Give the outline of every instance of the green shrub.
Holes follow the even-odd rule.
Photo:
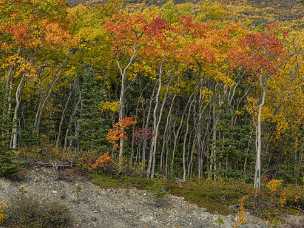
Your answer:
[[[284,190],[286,193],[286,207],[287,207],[300,210],[303,211],[304,209],[304,189],[303,185],[289,185],[285,187]]]
[[[5,148],[0,148],[0,177],[9,177],[18,172],[19,168],[19,164],[16,159],[15,152],[7,149]]]
[[[229,207],[233,205],[238,205],[240,198],[248,194],[252,191],[251,186],[243,182],[230,180],[209,180],[203,179],[201,180],[197,180],[187,181],[183,183],[178,183],[174,182],[168,183],[169,187],[169,192],[175,195],[184,197],[188,201],[196,204],[201,207],[208,209],[209,212],[222,214],[223,215],[227,215],[231,213],[231,209]]]
[[[147,185],[145,189],[153,193],[156,197],[157,198],[162,198],[168,193],[168,189],[164,180],[160,179],[156,179],[152,181],[150,185]]]
[[[91,165],[95,162],[98,157],[99,153],[97,151],[93,151],[93,150],[91,151],[83,151],[79,156],[76,161],[76,166],[80,168],[82,170],[86,172],[91,170]]]
[[[63,227],[67,227],[72,225],[72,220],[71,215],[67,207],[57,202],[52,202],[47,204],[42,217],[43,223],[43,227],[59,227],[57,228]]]
[[[9,227],[32,228],[65,228],[72,227],[72,223],[73,219],[67,207],[56,202],[41,202],[34,198],[21,193],[13,197],[7,210],[7,219],[5,225]]]

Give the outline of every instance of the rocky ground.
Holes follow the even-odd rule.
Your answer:
[[[234,216],[223,216],[211,214],[204,209],[188,203],[179,197],[171,196],[167,196],[162,199],[155,198],[153,195],[147,192],[134,189],[102,189],[83,177],[74,176],[71,178],[58,178],[58,172],[52,169],[45,169],[38,168],[30,170],[24,182],[14,182],[4,179],[0,179],[0,199],[7,201],[21,189],[28,194],[32,194],[40,200],[55,201],[59,201],[69,207],[76,221],[75,227],[87,228],[92,227],[122,228],[141,227],[146,228],[155,227],[169,227],[220,228],[218,227],[227,228],[233,227],[234,221]],[[255,228],[268,227],[265,223],[257,218],[249,216],[249,224],[240,226],[244,228]]]

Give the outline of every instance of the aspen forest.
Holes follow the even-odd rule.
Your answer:
[[[217,191],[215,186],[234,183],[235,188],[229,190],[250,188],[251,199],[240,198],[245,194],[237,195],[236,205],[240,202],[237,222],[242,225],[242,208],[270,208],[280,208],[280,214],[289,213],[288,205],[302,214],[304,209],[304,4],[299,0],[292,9],[284,6],[257,6],[250,2],[242,1],[125,1],[121,0],[70,2],[62,0],[0,0],[0,175],[6,178],[34,164],[59,167],[72,166],[94,179],[103,178],[101,185],[109,178],[139,178],[146,183],[171,183],[169,193],[188,197],[185,189],[192,183],[208,183]],[[202,200],[189,196],[190,201],[206,207]],[[261,213],[255,216],[268,220],[274,215]],[[269,206],[260,202],[269,199]],[[197,191],[204,192],[206,187],[200,187]]]

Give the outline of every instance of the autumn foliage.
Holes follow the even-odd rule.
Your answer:
[[[112,157],[108,154],[110,153],[103,153],[100,157],[99,156],[93,164],[91,164],[91,168],[95,170],[101,168],[103,168],[111,164],[112,162]]]
[[[246,35],[239,40],[239,47],[231,49],[229,59],[232,67],[241,67],[250,73],[257,74],[267,74],[272,75],[276,73],[279,67],[282,62],[282,58],[285,51],[282,42],[273,34],[269,32],[257,32],[255,33],[251,33]]]
[[[127,139],[128,135],[127,134],[126,129],[136,124],[136,119],[133,117],[125,117],[119,121],[116,123],[115,123],[111,129],[109,129],[106,137],[109,143],[113,144],[114,148],[117,148],[118,146],[117,142],[121,139]]]
[[[46,21],[43,22],[43,26],[45,33],[44,38],[47,43],[51,45],[58,45],[72,40],[72,36],[68,33],[68,31],[61,27],[60,24],[52,22]]]
[[[10,26],[8,29],[8,31],[14,38],[17,42],[25,42],[27,37],[29,36],[28,26],[26,25],[20,24],[18,25]]]

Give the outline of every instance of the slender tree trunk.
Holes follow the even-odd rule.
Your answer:
[[[198,104],[199,107],[197,108],[199,109],[198,114],[198,120],[196,129],[197,131],[196,136],[197,140],[197,158],[198,166],[197,164],[198,172],[198,177],[201,178],[202,174],[202,156],[203,148],[202,144],[203,144],[201,137],[202,139],[202,112],[203,114],[202,107],[202,100],[203,98],[201,93],[200,92],[198,99],[199,99]]]
[[[64,150],[66,150],[68,145],[68,138],[70,131],[70,129],[73,123],[73,119],[74,119],[79,109],[79,107],[82,101],[81,91],[79,91],[79,96],[72,113],[69,120],[68,126],[66,130],[64,141]]]
[[[157,112],[159,105],[159,97],[162,84],[162,65],[160,65],[159,73],[158,88],[155,99],[155,104],[153,112],[153,135],[150,149],[148,166],[147,169],[147,177],[152,177],[152,168],[154,148],[156,143],[156,138],[158,133],[157,124],[158,121],[157,116]]]
[[[193,93],[192,93],[188,100],[185,108],[183,112],[179,126],[176,133],[175,132],[174,138],[174,142],[172,155],[171,162],[171,174],[173,173],[174,169],[174,163],[176,150],[178,138],[183,125],[185,114],[193,95]]]
[[[247,147],[245,155],[246,156],[245,159],[243,166],[243,176],[245,179],[246,175],[247,167],[248,158],[250,147],[251,140],[253,131],[253,129],[250,133],[249,139],[247,145]]]
[[[75,131],[74,135],[75,139],[75,145],[74,149],[75,147],[75,152],[79,152],[80,150],[80,142],[79,138],[80,132],[80,128],[79,119],[75,121]]]
[[[158,122],[156,127],[155,136],[154,144],[153,149],[153,158],[152,171],[151,178],[153,178],[155,173],[156,159],[157,142],[159,133],[159,127],[161,120],[165,104],[166,104],[167,97],[168,91],[168,87],[163,101],[162,104],[159,114]]]
[[[217,131],[217,120],[215,104],[213,104],[212,111],[213,126],[212,129],[212,143],[211,148],[210,163],[209,174],[209,178],[215,178],[216,176],[216,153],[217,147],[216,149]]]
[[[261,158],[262,142],[262,138],[261,140],[262,134],[261,123],[262,113],[262,109],[264,105],[265,101],[266,93],[266,89],[263,81],[263,77],[261,75],[259,79],[260,80],[260,84],[262,92],[261,96],[261,100],[259,105],[258,107],[258,111],[256,133],[256,162],[255,171],[254,182],[254,186],[256,193],[257,194],[260,189],[261,185]]]
[[[59,78],[60,74],[58,74],[54,79],[51,84],[50,84],[45,97],[42,98],[40,103],[39,103],[37,111],[35,117],[34,125],[34,129],[39,135],[39,130],[41,118],[42,113],[46,103],[50,96],[53,89],[53,88],[60,77]]]
[[[152,104],[155,91],[156,87],[157,86],[154,86],[151,98],[150,99],[149,106],[144,128],[147,129],[149,128],[149,125],[151,113]],[[143,170],[145,169],[146,159],[146,154],[147,140],[145,137],[143,140],[142,156]]]
[[[167,139],[165,143],[165,176],[168,178],[171,170],[169,169],[170,167],[170,161],[169,161],[172,150],[171,147],[174,142],[175,138],[175,134],[174,132],[177,125],[178,124],[177,121],[169,121],[173,124],[168,126],[168,135]]]
[[[19,84],[17,88],[15,97],[16,101],[16,103],[13,118],[12,136],[11,139],[11,149],[17,149],[18,143],[18,113],[21,101],[20,100],[21,95],[25,80],[25,76],[24,74],[20,80]]]
[[[190,113],[192,108],[193,102],[194,104],[195,99],[193,99],[189,107],[186,123],[186,131],[184,135],[183,144],[183,179],[185,182],[187,174],[186,163],[186,146],[187,138],[189,129],[189,125]]]
[[[131,150],[130,163],[131,167],[133,165],[134,153],[135,136],[135,127],[133,124],[132,131],[132,135]],[[135,114],[136,119],[138,115],[139,103],[139,102],[137,102]]]
[[[136,55],[136,50],[137,49],[133,48],[133,53],[129,60],[128,64],[123,68],[121,66],[119,62],[120,61],[117,61],[117,65],[119,69],[121,78],[121,82],[120,99],[119,122],[120,121],[124,118],[125,106],[125,93],[126,89],[127,71],[129,67],[130,67],[134,60]],[[123,168],[122,167],[123,158],[124,144],[124,140],[125,139],[121,138],[119,144],[119,169]]]
[[[160,169],[161,173],[163,171],[164,155],[165,146],[167,135],[168,128],[170,119],[171,119],[171,114],[174,102],[176,95],[174,95],[172,99],[168,114],[167,116],[165,128],[163,135],[163,140],[161,152],[160,161]]]
[[[69,95],[65,104],[64,108],[62,112],[61,119],[59,124],[57,136],[56,141],[56,145],[57,149],[59,147],[61,134],[63,122],[64,122],[65,116],[69,103],[70,102],[73,91],[73,87],[74,87],[73,85],[69,92]],[[72,84],[75,84],[75,80],[74,83]]]
[[[193,170],[192,165],[193,167],[193,156],[195,148],[196,140],[195,133],[193,139],[193,140],[190,152],[190,157],[188,165],[188,169],[187,167],[188,171],[188,178],[191,178],[192,176],[193,171],[191,170]]]
[[[126,75],[124,74],[122,74],[121,77],[121,84],[120,101],[119,119],[120,122],[123,119],[124,115],[124,111],[125,107],[124,106],[125,88]],[[121,168],[122,163],[123,159],[124,140],[123,137],[122,139],[121,137],[119,144],[119,167]]]
[[[11,117],[12,105],[12,79],[13,71],[13,67],[10,67],[9,71],[8,72],[7,79],[5,87],[5,90],[8,108],[7,111],[7,115],[9,119]]]

